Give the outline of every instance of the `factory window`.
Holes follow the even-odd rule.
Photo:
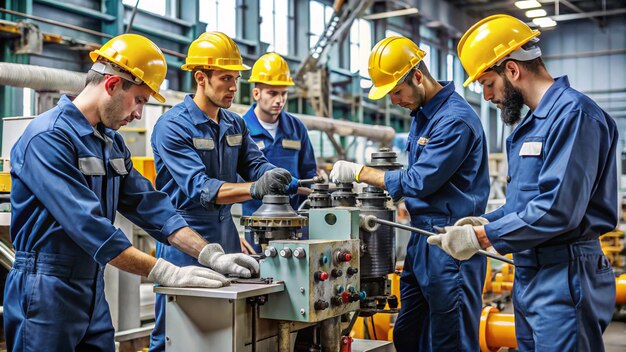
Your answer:
[[[393,30],[387,29],[385,32],[385,36],[387,37],[398,36],[405,36]]]
[[[288,0],[269,0],[260,2],[260,14],[261,18],[260,33],[261,41],[269,44],[267,51],[270,52],[276,52],[284,55],[288,55],[288,35],[289,5]]]
[[[317,1],[311,1],[310,3],[309,20],[310,24],[309,29],[310,35],[309,44],[311,48],[316,45],[321,35],[324,33],[326,26],[329,22],[334,12],[333,8],[329,6],[323,4]],[[314,56],[319,56],[319,53],[313,53]]]
[[[362,19],[358,19],[353,22],[350,31],[350,70],[353,72],[360,72],[360,75],[364,77],[369,77],[368,70],[368,60],[372,45],[371,40],[372,42],[371,23]]]
[[[123,0],[122,3],[128,6],[133,7],[137,4],[137,8],[146,11],[157,14],[163,16],[170,16],[175,17],[174,9],[176,8],[176,0],[157,0],[147,1],[127,0]]]
[[[426,54],[426,55],[423,60],[426,65],[429,69],[430,70],[432,70],[431,65],[431,46],[427,44],[423,43],[419,43],[419,48],[423,50]]]
[[[224,33],[233,38],[236,37],[236,20],[237,16],[236,11],[236,6],[237,2],[233,0],[199,0],[199,20],[202,22],[207,23],[206,31],[219,31]]]
[[[447,63],[446,80],[449,81],[453,81],[454,79],[454,56],[451,54],[447,54]]]

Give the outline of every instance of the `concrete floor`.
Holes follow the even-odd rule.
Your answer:
[[[606,352],[626,352],[626,322],[620,321],[612,321],[603,335],[604,339],[604,346]]]

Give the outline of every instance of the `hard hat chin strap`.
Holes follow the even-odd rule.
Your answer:
[[[541,50],[536,44],[539,41],[538,38],[533,38],[528,43],[516,50],[512,52],[497,62],[496,62],[494,66],[500,66],[504,61],[508,60],[525,61],[529,61],[537,58],[542,55]],[[525,46],[528,48],[524,49],[524,47]]]
[[[142,80],[133,76],[129,73],[125,72],[121,69],[110,63],[101,61],[96,61],[92,66],[90,70],[98,73],[103,75],[107,74],[117,76],[136,85],[140,85],[144,82]]]

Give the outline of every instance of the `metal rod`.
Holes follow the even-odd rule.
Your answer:
[[[138,5],[140,0],[137,0],[134,6],[131,14],[130,19],[127,25],[127,27],[125,33],[129,33],[132,27],[136,13]]]
[[[303,186],[316,183],[323,183],[324,181],[324,179],[323,178],[319,176],[316,176],[310,179],[302,179],[298,180],[298,186]]]
[[[85,28],[52,20],[19,12],[2,8],[0,8],[0,12],[22,17],[57,26],[62,27],[97,36],[109,39],[115,36],[106,33],[100,32]],[[161,48],[162,52],[173,56],[182,58],[186,58],[186,55],[166,48]],[[101,45],[100,43],[95,45]]]
[[[380,219],[374,216],[370,215],[366,217],[366,221],[372,221],[381,224],[402,229],[418,233],[424,235],[429,236],[433,236],[437,234],[425,230],[410,226],[401,224],[386,220]],[[481,249],[477,253],[509,264],[514,265],[513,260],[507,258]]]

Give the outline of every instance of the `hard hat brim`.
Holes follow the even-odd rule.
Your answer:
[[[155,99],[161,103],[165,103],[166,99],[160,94],[157,92],[155,92],[153,91],[152,95]]]
[[[386,95],[397,85],[397,81],[378,87],[374,86],[371,87],[369,92],[368,97],[371,100],[378,100],[382,98]]]
[[[259,83],[268,85],[273,86],[292,86],[294,85],[293,81],[263,81],[256,79],[251,79],[247,81],[249,82],[247,83]]]
[[[181,70],[192,71],[196,69],[213,70],[241,71],[246,71],[252,68],[244,64],[238,65],[207,65],[189,64],[185,64],[181,66]]]

